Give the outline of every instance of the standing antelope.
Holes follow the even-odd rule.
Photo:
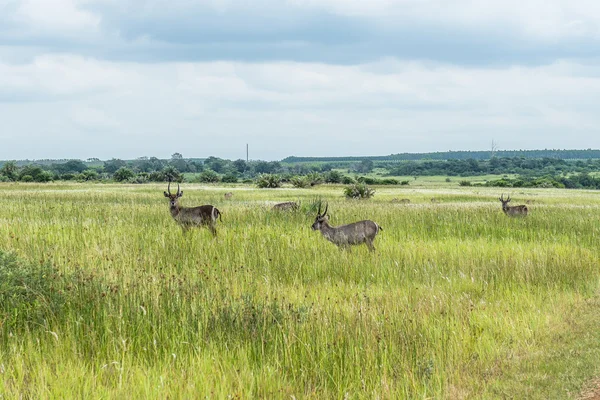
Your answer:
[[[322,215],[320,206],[316,219],[312,226],[312,230],[320,230],[323,236],[328,240],[341,248],[347,248],[352,245],[358,245],[365,243],[371,252],[375,250],[373,242],[378,232],[383,229],[376,223],[370,220],[365,220],[345,225],[334,227],[329,225],[327,213],[328,205]]]
[[[508,206],[508,203],[511,201],[510,194],[505,201],[502,194],[499,199],[502,204],[502,209],[504,213],[508,216],[512,217],[517,216],[526,216],[528,212],[528,209],[526,205]]]
[[[194,207],[181,207],[178,202],[178,199],[183,196],[183,191],[180,191],[179,185],[178,183],[177,193],[173,195],[170,191],[170,183],[169,181],[168,190],[164,192],[164,196],[170,199],[170,212],[172,216],[181,226],[185,233],[190,227],[203,225],[207,226],[215,237],[217,233],[215,226],[218,218],[221,219],[221,213],[217,208],[211,205],[205,205]]]

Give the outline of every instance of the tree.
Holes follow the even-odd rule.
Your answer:
[[[5,163],[4,164],[0,170],[0,175],[4,176],[10,180],[12,181],[16,181],[19,173],[19,168],[16,163],[15,161],[9,161]]]
[[[104,171],[108,173],[113,174],[118,170],[121,168],[126,167],[126,165],[125,161],[118,159],[113,158],[113,159],[104,162]]]
[[[363,159],[356,167],[356,171],[360,173],[368,173],[372,171],[374,166],[373,161],[368,159]]]
[[[240,173],[243,173],[249,169],[248,165],[246,161],[242,159],[237,159],[239,160],[235,160],[233,163],[234,168]]]
[[[217,173],[209,169],[205,169],[200,175],[199,177],[199,181],[201,182],[210,183],[214,183],[219,182],[220,179]]]
[[[182,160],[183,158],[182,154],[177,152],[176,152],[172,154],[171,159],[174,160]]]
[[[115,181],[122,182],[134,177],[135,173],[130,169],[126,167],[122,167],[114,173],[113,177]]]

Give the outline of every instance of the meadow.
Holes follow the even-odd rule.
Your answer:
[[[586,382],[600,375],[600,194],[592,191],[532,189],[512,191],[513,205],[529,200],[530,216],[512,220],[501,213],[498,188],[459,187],[457,183],[433,179],[418,186],[422,178],[406,187],[376,187],[375,197],[369,200],[345,200],[341,186],[322,185],[311,189],[257,189],[250,186],[183,184],[182,206],[213,204],[224,213],[214,240],[206,228],[183,233],[171,217],[163,193],[167,185],[81,184],[0,184],[0,299],[0,398],[350,398],[412,399],[577,398]],[[333,226],[371,218],[384,228],[375,241],[376,253],[370,253],[364,245],[342,252],[310,228],[315,216],[307,210],[317,196],[327,201]],[[301,201],[301,212],[273,212],[270,207],[277,201]],[[411,204],[391,203],[393,198],[410,198]],[[229,190],[234,194],[230,201],[223,198]]]

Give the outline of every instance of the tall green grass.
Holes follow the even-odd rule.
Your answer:
[[[224,213],[217,240],[205,228],[183,233],[170,216],[161,186],[87,185],[2,185],[0,193],[0,238],[5,285],[0,290],[15,301],[0,303],[0,393],[8,398],[80,397],[137,398],[420,398],[556,398],[574,396],[584,381],[595,373],[600,338],[596,304],[600,273],[600,199],[595,192],[534,190],[513,194],[514,201],[536,198],[526,219],[510,219],[502,214],[497,192],[484,189],[377,189],[375,199],[363,201],[344,200],[341,186],[302,190],[186,186],[182,205],[214,204]],[[328,202],[333,225],[369,218],[385,228],[375,241],[377,252],[371,255],[364,246],[342,252],[311,229],[314,214],[274,212],[269,209],[274,202],[294,200],[309,204],[318,195]],[[390,204],[392,197],[410,197],[411,205]],[[233,200],[224,200],[225,191],[234,191]]]

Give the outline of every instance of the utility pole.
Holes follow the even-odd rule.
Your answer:
[[[498,145],[497,144],[494,140],[492,140],[491,147],[491,157],[489,158],[494,158],[495,154],[497,150]]]
[[[249,147],[247,142],[246,147],[246,160],[248,163],[249,159]]]

